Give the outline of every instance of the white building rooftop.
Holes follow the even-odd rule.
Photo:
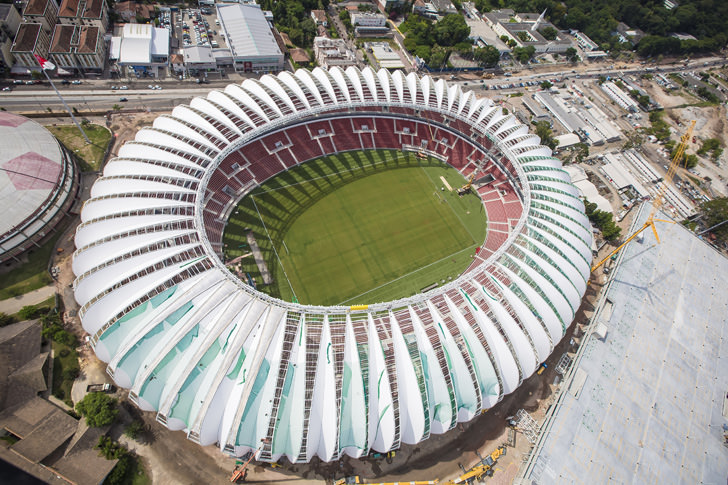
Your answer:
[[[217,4],[217,10],[221,25],[233,56],[278,56],[282,54],[275,39],[270,26],[259,6],[255,5],[231,4]]]

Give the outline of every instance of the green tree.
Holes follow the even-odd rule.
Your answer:
[[[144,426],[143,422],[138,420],[133,420],[125,429],[124,434],[128,437],[135,440],[141,436],[144,431]]]
[[[514,58],[523,64],[527,63],[532,58],[535,53],[535,46],[528,46],[526,47],[517,47],[513,49],[512,54]]]
[[[521,42],[530,42],[531,38],[529,34],[525,31],[518,31],[517,30],[516,35]]]
[[[438,21],[434,27],[434,34],[436,43],[442,46],[452,46],[466,39],[470,33],[470,28],[465,21],[464,17],[459,14],[448,14]]]
[[[579,57],[576,49],[572,47],[568,47],[570,48],[567,48],[564,54],[568,61],[573,62],[577,62],[579,59]]]
[[[704,155],[710,152],[711,158],[714,162],[720,157],[723,151],[720,140],[716,138],[711,138],[704,140],[701,147],[697,152],[698,155]]]
[[[479,62],[480,65],[487,67],[492,67],[497,66],[500,59],[500,54],[497,48],[491,45],[487,45],[482,48],[477,48],[473,50],[473,56],[475,60]]]
[[[700,211],[703,216],[703,221],[706,227],[709,228],[728,220],[728,197],[719,197],[701,204]],[[724,241],[728,240],[728,222],[711,230],[719,240]]]
[[[37,306],[33,305],[28,305],[22,307],[18,314],[19,318],[22,320],[30,320],[36,318],[39,314],[40,310]]]
[[[97,392],[93,392],[86,395],[80,402],[76,404],[76,409],[81,415],[85,417],[88,425],[95,427],[101,427],[112,423],[118,414],[118,410],[116,406],[117,401],[104,393]]]
[[[556,40],[556,39],[558,35],[558,31],[554,28],[550,26],[547,26],[539,30],[539,33],[546,39],[551,41]]]
[[[545,121],[541,121],[536,123],[535,122],[536,133],[539,137],[543,145],[547,146],[552,150],[556,148],[557,144],[552,135],[552,131],[549,122]]]
[[[545,90],[550,89],[553,85],[550,81],[546,80],[545,80],[540,83],[540,87]]]

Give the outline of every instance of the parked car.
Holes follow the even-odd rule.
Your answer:
[[[72,83],[71,84],[75,85],[79,85],[83,83],[79,80],[74,80],[70,82]]]
[[[63,79],[61,82],[62,85],[69,85],[70,83],[70,81],[66,79]]]
[[[117,90],[118,88],[117,86],[113,85],[112,85],[110,89],[113,90]]]
[[[11,88],[8,86],[6,86],[2,88],[2,91],[11,91]]]
[[[119,88],[122,90],[127,90],[128,88],[128,86],[124,85]]]
[[[119,97],[119,102],[126,102],[129,100],[125,97],[121,97],[120,99]]]

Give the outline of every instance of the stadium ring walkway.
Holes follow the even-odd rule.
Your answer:
[[[523,125],[490,100],[427,76],[349,67],[268,75],[195,98],[139,131],[106,166],[83,209],[75,237],[74,288],[81,320],[98,357],[108,363],[107,371],[141,409],[157,412],[158,421],[203,445],[216,444],[225,452],[239,457],[253,450],[260,461],[309,462],[315,455],[324,461],[388,451],[442,433],[492,407],[533,373],[562,338],[581,301],[589,275],[592,235],[578,192],[547,147]],[[488,235],[472,265],[457,279],[431,291],[395,301],[349,307],[304,305],[282,301],[256,291],[229,272],[221,261],[222,235],[227,215],[246,192],[293,165],[336,151],[386,147],[423,152],[447,161],[465,175],[493,174],[494,181],[477,188],[488,214]]]

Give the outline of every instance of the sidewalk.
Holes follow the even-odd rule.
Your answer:
[[[49,285],[22,295],[4,300],[0,300],[0,312],[10,315],[18,312],[22,307],[39,303],[53,296],[56,291],[55,285]]]

